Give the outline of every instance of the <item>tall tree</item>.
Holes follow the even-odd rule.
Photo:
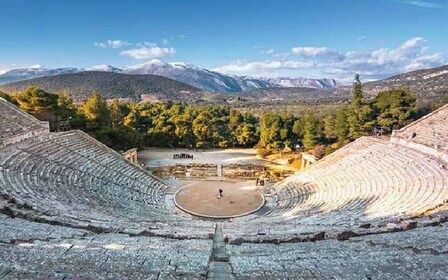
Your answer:
[[[416,98],[408,90],[404,89],[394,89],[392,90],[384,91],[379,93],[375,99],[374,104],[378,111],[378,124],[382,127],[387,129],[390,131],[406,125],[412,118],[412,117],[416,112]]]
[[[28,87],[26,90],[13,94],[13,98],[17,101],[20,107],[26,111],[32,114],[39,115],[47,113],[56,114],[58,110],[58,95],[51,93],[49,93],[39,88],[35,87]]]
[[[354,100],[355,100],[359,101],[363,99],[363,87],[360,78],[359,74],[357,74],[356,73],[355,78],[353,85],[353,96]]]
[[[329,114],[325,117],[324,122],[324,127],[325,137],[330,140],[336,138],[335,127],[335,118],[334,114]]]
[[[349,126],[347,120],[346,108],[343,108],[339,109],[336,116],[335,125],[335,134],[338,139],[338,141],[342,142],[342,141],[346,140],[349,132]]]
[[[120,103],[118,99],[114,99],[109,105],[108,103],[108,107],[110,114],[110,121],[113,129],[114,128],[118,128],[123,126],[123,120],[126,114],[125,109],[126,111],[126,107],[125,105]]]
[[[358,74],[356,74],[354,83],[353,84],[353,99],[350,104],[348,108],[347,119],[349,126],[349,137],[353,139],[366,135],[370,132],[374,124],[372,107],[370,105],[363,97],[363,90],[361,81]]]
[[[62,118],[76,118],[77,116],[77,108],[75,104],[74,105],[73,100],[70,95],[67,91],[62,91],[57,94],[58,96],[57,98],[58,116]]]
[[[260,119],[260,141],[259,143],[261,147],[272,148],[276,149],[280,148],[281,144],[281,140],[280,131],[282,127],[282,121],[280,115],[268,113],[269,114],[263,114]]]
[[[101,126],[109,126],[109,111],[106,102],[102,98],[101,94],[97,91],[93,91],[92,95],[87,99],[83,105],[83,112],[88,122],[89,128],[93,129],[97,129]]]
[[[321,134],[322,132],[319,126],[318,122],[313,115],[309,114],[307,114],[304,119],[304,134],[303,143],[305,150],[309,150],[314,148],[315,146],[319,144],[322,135]]]

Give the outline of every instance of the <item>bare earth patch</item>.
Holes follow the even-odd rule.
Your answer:
[[[264,203],[264,197],[257,191],[253,181],[249,182],[235,182],[213,181],[205,181],[192,184],[181,189],[176,193],[175,198],[176,203],[179,208],[193,215],[216,218],[227,218],[246,215],[256,211],[262,207]],[[218,198],[219,189],[223,189],[223,196]]]

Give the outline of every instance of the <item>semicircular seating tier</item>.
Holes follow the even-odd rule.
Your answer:
[[[0,193],[4,199],[0,203],[15,215],[46,222],[82,228],[95,228],[99,231],[117,231],[131,233],[138,233],[149,229],[153,234],[171,235],[182,234],[207,236],[213,232],[213,227],[209,222],[193,221],[180,215],[173,215],[173,210],[168,208],[164,198],[167,185],[141,168],[129,162],[116,152],[80,131],[73,131],[57,133],[46,132],[33,137],[24,138],[20,141],[0,148]],[[23,112],[18,110],[14,111],[2,111],[9,116],[15,113],[20,114],[8,119],[19,119]],[[28,131],[34,128],[35,122],[30,122],[29,127],[24,121],[20,131]],[[188,228],[187,233],[177,228]],[[14,202],[7,205],[5,201]],[[188,227],[184,225],[188,221]],[[3,100],[0,104],[7,102]]]
[[[444,203],[448,197],[448,174],[447,163],[436,153],[427,153],[430,148],[419,150],[419,146],[403,145],[396,137],[411,134],[423,135],[414,139],[422,146],[424,135],[442,135],[446,129],[447,105],[397,132],[390,140],[383,138],[363,137],[342,148],[301,172],[275,185],[271,190],[270,207],[265,207],[264,211],[233,220],[223,225],[226,236],[230,237],[259,235],[260,231],[272,237],[317,232],[335,231],[357,228],[364,224],[381,224],[393,218],[417,216]],[[20,138],[21,141],[6,145],[0,151],[0,192],[26,207],[15,207],[15,211],[27,214],[34,214],[36,218],[79,227],[91,226],[112,231],[137,232],[148,230],[160,234],[180,234],[199,236],[209,236],[213,230],[211,223],[206,221],[193,220],[186,215],[179,215],[165,199],[167,185],[141,168],[126,161],[120,155],[81,131],[72,131],[60,133],[48,133],[48,125],[43,125],[39,129],[47,127],[46,133]],[[2,123],[19,122],[20,134],[32,131],[42,123],[4,100],[0,104],[4,109]],[[446,147],[447,138],[439,137],[437,147]],[[27,121],[18,122],[22,117]]]
[[[397,278],[406,275],[419,280],[422,270],[434,279],[446,279],[446,245],[448,213],[447,209],[448,195],[448,105],[394,133],[391,138],[362,137],[305,169],[268,189],[267,204],[259,211],[247,216],[223,221],[216,228],[214,221],[198,220],[175,209],[170,192],[173,188],[81,131],[49,133],[48,123],[37,120],[0,97],[0,260],[0,279],[22,279],[47,278],[50,271],[55,278],[97,277],[102,278],[198,279],[213,278],[215,272],[223,273],[222,265],[227,266],[226,277],[275,279],[282,278],[326,279]],[[324,239],[350,240],[344,243]],[[414,231],[396,232],[419,227]],[[288,243],[278,245],[264,243]]]
[[[245,218],[243,223],[230,223],[224,227],[229,236],[252,236],[261,232],[270,236],[285,236],[303,233],[353,229],[365,224],[378,225],[394,219],[416,217],[445,203],[448,197],[448,164],[441,159],[383,139],[371,137],[362,137],[321,160],[315,164],[277,184],[271,189],[275,203],[271,210],[260,216],[252,215]],[[268,227],[262,226],[267,223],[271,225]]]

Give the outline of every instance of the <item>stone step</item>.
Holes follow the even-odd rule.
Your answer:
[[[222,231],[220,225],[216,223],[215,230],[213,241],[213,248],[211,260],[208,275],[208,279],[234,279],[232,275],[231,268],[229,264],[229,259],[225,248],[226,246],[223,240]]]

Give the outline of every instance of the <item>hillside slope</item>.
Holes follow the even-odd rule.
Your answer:
[[[26,80],[7,84],[0,86],[0,91],[11,93],[21,91],[30,86],[35,86],[54,93],[64,90],[67,90],[72,96],[75,102],[80,102],[85,100],[95,90],[99,91],[106,99],[117,98],[127,98],[136,101],[140,101],[143,95],[152,100],[183,100],[190,97],[190,95],[200,90],[199,89],[168,78],[154,75],[130,75],[107,72],[103,72],[88,71],[78,73],[44,77]]]
[[[443,96],[448,96],[448,65],[444,65],[439,67],[413,71],[397,75],[381,80],[364,83],[363,87],[365,94],[367,97],[375,95],[382,91],[400,87],[408,87],[412,93],[416,94],[417,98],[422,101],[429,100],[436,100]],[[350,95],[352,90],[351,86],[344,86],[324,91],[320,90],[316,91],[316,95],[325,91],[328,95],[346,96]]]

